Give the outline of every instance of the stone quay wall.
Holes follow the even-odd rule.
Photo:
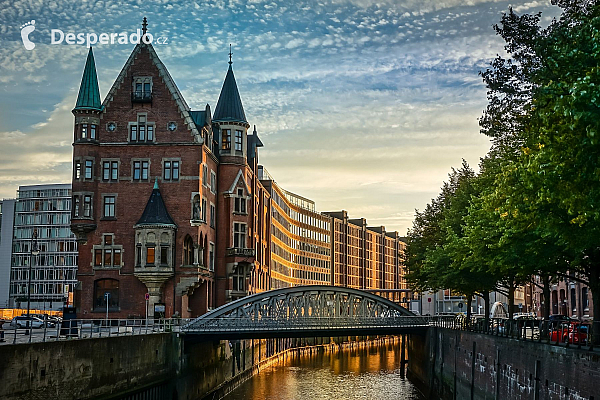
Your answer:
[[[445,400],[467,399],[480,400],[600,400],[600,353],[545,344],[441,328],[430,328],[424,336],[411,335],[408,346],[408,375],[421,389],[428,398],[439,398]]]

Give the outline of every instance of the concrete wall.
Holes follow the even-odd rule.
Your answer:
[[[445,400],[462,399],[485,400],[551,400],[584,399],[589,400],[600,399],[600,353],[529,342],[474,333],[436,328],[430,328],[425,336],[412,335],[409,344],[409,377],[418,384],[426,395],[437,396]]]

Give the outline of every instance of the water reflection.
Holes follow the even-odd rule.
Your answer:
[[[391,344],[357,348],[331,352],[322,352],[299,356],[292,354],[283,362],[265,369],[227,396],[225,400],[261,400],[268,399],[279,400],[322,399],[417,400],[422,398],[416,388],[404,376],[401,369],[401,358],[400,341]]]

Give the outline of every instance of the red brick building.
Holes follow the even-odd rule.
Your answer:
[[[251,135],[230,61],[213,115],[208,104],[201,110],[191,110],[152,45],[142,42],[136,45],[105,98],[101,102],[92,49],[88,54],[76,105],[74,109],[72,229],[79,241],[78,288],[76,298],[78,316],[82,318],[104,318],[107,308],[111,318],[142,317],[159,313],[189,317],[201,315],[209,309],[252,293],[279,287],[306,283],[341,284],[332,281],[331,234],[332,216],[314,211],[314,202],[279,188],[258,163],[258,148],[263,146],[254,129]],[[367,258],[360,262],[374,264],[361,270],[361,284],[347,284],[352,287],[373,288],[398,288],[401,280],[401,254],[397,234],[386,234],[385,228],[364,228]]]

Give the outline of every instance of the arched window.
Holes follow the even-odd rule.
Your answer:
[[[184,244],[183,255],[184,256],[183,263],[185,265],[189,265],[193,264],[194,260],[194,247],[192,239],[189,235],[187,235],[184,240]]]
[[[94,282],[94,309],[106,309],[107,299],[108,303],[109,310],[119,310],[119,281],[114,279],[99,279]]]

